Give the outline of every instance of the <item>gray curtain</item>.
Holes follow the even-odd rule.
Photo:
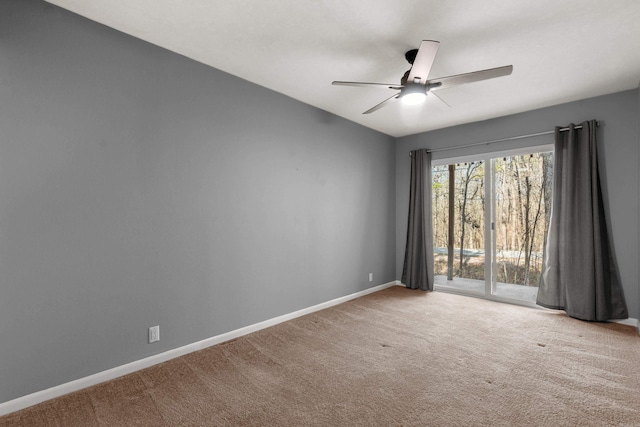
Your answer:
[[[433,290],[433,276],[434,272],[432,223],[431,212],[431,191],[432,185],[431,162],[431,154],[424,149],[412,151],[411,156],[410,197],[409,206],[407,234],[402,281],[408,288],[428,291]]]
[[[577,130],[572,123],[567,131],[561,132],[559,126],[555,130],[555,149],[552,210],[548,236],[544,268],[536,304],[549,308],[564,310],[569,316],[585,320],[598,321],[628,318],[627,308],[610,248],[605,219],[596,152],[596,121],[589,121],[581,124],[582,128]]]

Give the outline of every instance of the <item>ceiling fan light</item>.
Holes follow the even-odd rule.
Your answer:
[[[427,96],[426,93],[420,92],[409,92],[411,93],[407,93],[402,96],[402,103],[405,105],[417,105],[421,104],[425,101]]]

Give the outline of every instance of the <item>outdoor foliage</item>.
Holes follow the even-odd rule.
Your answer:
[[[497,281],[538,287],[540,278],[551,208],[552,153],[537,153],[530,155],[505,157],[494,160],[495,177],[494,192],[496,210],[495,215],[495,233]],[[485,198],[485,174],[489,174],[490,166],[482,162],[469,162],[455,165],[453,202],[454,206],[454,258],[452,264],[453,276],[483,280],[485,276],[485,215],[488,207]],[[435,275],[446,275],[448,270],[447,259],[449,216],[449,165],[433,167],[433,197],[432,201],[435,259]]]

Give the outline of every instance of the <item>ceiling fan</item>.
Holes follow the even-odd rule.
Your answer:
[[[505,66],[428,80],[428,77],[439,46],[439,41],[423,40],[418,50],[414,49],[406,52],[405,57],[412,66],[403,76],[399,85],[395,84],[339,81],[333,81],[332,85],[356,86],[363,87],[374,86],[387,88],[400,91],[366,111],[362,114],[369,114],[385,106],[400,97],[405,105],[416,105],[425,101],[428,93],[431,92],[437,96],[433,91],[463,84],[510,75],[513,69],[512,65]]]

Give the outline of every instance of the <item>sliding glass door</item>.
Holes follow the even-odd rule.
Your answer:
[[[486,184],[485,179],[486,161],[475,159],[464,162],[440,164],[433,167],[433,180],[432,203],[434,243],[434,273],[436,286],[480,294],[485,294],[485,279],[490,276],[490,258],[486,258],[485,241]]]
[[[432,208],[433,213],[435,282],[436,289],[474,294],[495,299],[516,300],[528,303],[535,303],[540,278],[551,208],[553,157],[550,146],[534,150],[523,150],[466,158],[450,159],[434,162]]]

